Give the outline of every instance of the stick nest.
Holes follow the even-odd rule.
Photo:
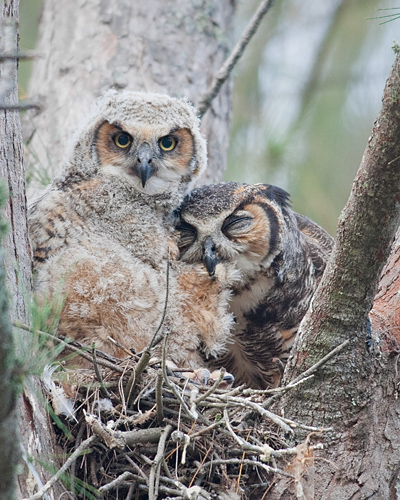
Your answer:
[[[61,383],[69,397],[74,397],[75,417],[67,419],[60,415],[54,417],[58,444],[68,459],[64,464],[65,473],[61,478],[69,491],[74,493],[70,498],[105,499],[232,499],[265,498],[278,477],[286,476],[289,482],[299,483],[313,467],[313,451],[322,445],[311,445],[308,437],[305,443],[293,448],[289,446],[294,430],[299,427],[311,435],[322,430],[296,423],[273,413],[268,409],[277,398],[308,378],[283,388],[261,391],[248,389],[244,386],[223,388],[223,371],[218,379],[205,384],[196,382],[176,372],[171,372],[166,368],[164,347],[162,360],[150,360],[149,352],[120,361],[94,350],[90,354],[94,367],[71,372],[71,378]],[[56,409],[57,405],[53,397],[52,406]]]

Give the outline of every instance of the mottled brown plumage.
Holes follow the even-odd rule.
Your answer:
[[[235,263],[241,274],[241,279],[232,287],[233,293],[230,305],[236,319],[233,331],[234,342],[230,344],[228,353],[214,360],[215,366],[225,366],[235,377],[237,383],[246,383],[253,388],[264,388],[278,384],[299,324],[307,310],[323,272],[334,241],[319,225],[290,209],[288,193],[277,187],[263,184],[251,185],[229,182],[211,186],[206,186],[193,190],[185,199],[178,214],[177,230],[180,235],[180,253],[182,261],[193,263],[203,262],[212,278],[218,263],[229,265]]]
[[[36,275],[36,289],[40,300],[59,291],[65,299],[57,332],[89,345],[94,342],[98,348],[119,357],[126,355],[108,339],[108,335],[128,348],[140,351],[148,344],[161,320],[165,301],[167,260],[170,252],[169,303],[163,329],[170,332],[168,357],[179,366],[199,368],[203,358],[222,352],[232,321],[227,311],[228,290],[235,273],[223,266],[218,266],[216,282],[211,283],[203,266],[173,261],[179,253],[171,233],[171,213],[206,166],[206,149],[195,112],[187,101],[158,94],[110,91],[99,101],[97,110],[78,134],[73,148],[65,162],[62,174],[30,208],[29,221]]]

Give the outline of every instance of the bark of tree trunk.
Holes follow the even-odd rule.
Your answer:
[[[4,251],[0,248],[0,393],[2,396],[2,404],[0,410],[0,446],[2,451],[0,455],[0,491],[4,500],[14,500],[15,496],[16,482],[16,471],[20,455],[18,448],[15,444],[18,442],[17,431],[16,399],[17,395],[17,385],[14,379],[15,363],[15,357],[12,333],[12,329],[9,317],[8,302],[8,296],[5,285]],[[0,227],[0,242],[3,235],[3,227]],[[2,226],[3,221],[0,215],[0,226]],[[4,200],[0,198],[0,207]]]
[[[293,379],[345,340],[350,340],[350,345],[336,357],[317,372],[314,378],[287,394],[281,404],[286,416],[309,425],[334,428],[326,437],[326,448],[314,465],[315,469],[312,476],[308,472],[308,480],[314,483],[315,499],[328,498],[334,500],[359,499],[363,498],[394,499],[399,486],[400,456],[400,439],[399,426],[400,402],[397,397],[398,379],[397,359],[389,349],[380,350],[381,331],[373,331],[373,338],[369,338],[367,321],[382,268],[385,263],[400,220],[400,59],[398,55],[385,88],[382,110],[376,121],[353,186],[349,200],[339,219],[336,248],[314,299],[311,309],[302,323],[296,344],[285,375],[286,380]],[[296,496],[293,485],[281,480],[276,485],[271,495],[271,499],[309,498]],[[304,433],[299,433],[298,439],[304,439]]]
[[[34,134],[30,146],[37,155],[42,166],[53,175],[58,169],[68,141],[99,95],[110,87],[167,93],[176,96],[185,96],[196,104],[229,52],[231,27],[234,5],[234,0],[164,0],[149,0],[145,2],[94,0],[67,2],[45,0],[38,51],[45,57],[36,61],[31,79],[30,91],[33,96],[41,96],[46,105],[45,110],[33,120],[34,130],[26,122],[28,135]],[[204,181],[220,181],[225,167],[231,108],[231,83],[227,82],[203,119],[202,129],[208,140],[209,167]]]
[[[29,376],[22,395],[16,403],[15,368],[15,355],[13,351],[16,347],[18,358],[18,346],[12,345],[11,326],[8,320],[3,319],[0,326],[1,357],[0,364],[6,370],[0,375],[1,385],[0,392],[2,400],[0,415],[0,486],[1,498],[8,499],[22,498],[31,494],[35,485],[28,469],[18,476],[19,487],[17,493],[8,489],[15,486],[15,478],[10,482],[9,478],[15,468],[15,461],[20,457],[19,438],[28,455],[34,459],[40,458],[44,462],[51,462],[54,454],[48,416],[44,407],[40,383]],[[26,216],[25,173],[21,125],[18,110],[0,110],[0,178],[4,179],[8,192],[7,200],[3,210],[3,215],[9,226],[9,231],[3,242],[5,253],[4,263],[6,283],[10,300],[9,317],[13,320],[19,320],[24,323],[30,322],[25,296],[31,291],[31,254],[29,242]],[[13,52],[17,52],[17,30],[19,15],[19,0],[11,0],[2,4],[0,11],[0,24],[4,42],[6,25],[11,25],[12,40],[8,40],[5,49]],[[0,67],[0,81],[9,80],[9,90],[1,99],[5,105],[14,106],[18,103],[17,61],[6,61]],[[33,463],[42,482],[47,480],[48,474],[38,463]],[[18,438],[17,425],[19,419],[20,436]],[[57,487],[55,493],[61,494],[63,490]],[[5,312],[4,300],[1,305],[3,314]],[[0,288],[4,291],[2,281]]]
[[[380,332],[382,344],[382,350],[387,354],[400,352],[400,230],[398,230],[389,259],[383,270],[378,289],[370,316],[372,323],[373,331]]]

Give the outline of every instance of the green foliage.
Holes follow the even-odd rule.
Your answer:
[[[57,292],[50,297],[41,297],[39,301],[35,295],[31,299],[26,295],[26,302],[31,320],[31,332],[24,331],[19,328],[14,328],[14,335],[19,366],[21,371],[24,375],[41,375],[45,366],[52,363],[61,353],[63,349],[62,345],[51,342],[48,337],[42,334],[41,332],[49,333],[55,336],[63,304],[63,298],[61,292]]]
[[[27,147],[31,154],[31,162],[26,172],[26,178],[27,186],[29,186],[34,182],[40,186],[46,186],[50,184],[51,180],[49,173],[44,166],[40,162],[38,157],[33,151],[33,150]]]
[[[78,498],[81,498],[87,500],[98,500],[101,495],[99,491],[95,488],[89,484],[83,481],[76,477],[72,477],[70,473],[66,473],[60,476],[61,481],[67,489],[69,491],[76,494]],[[52,475],[54,475],[59,471],[52,463],[46,462],[42,460],[38,460],[39,464]],[[82,452],[82,456],[91,453],[92,449],[87,449]]]
[[[66,474],[61,478],[64,484],[69,491],[71,491],[71,486],[75,490],[72,492],[79,496],[79,498],[84,498],[88,500],[96,500],[103,495],[95,488],[89,484],[83,481],[76,477],[72,480],[71,476]],[[91,450],[86,450],[82,453],[89,453]]]
[[[379,19],[387,19],[379,24],[385,24],[392,21],[399,19],[400,19],[400,15],[398,12],[394,13],[382,16],[367,18],[368,19],[374,20]],[[379,11],[385,11],[396,10],[396,11],[400,10],[400,7],[393,7],[395,8],[390,8],[376,9]]]
[[[282,0],[274,5],[235,70],[234,101],[231,139],[228,154],[228,166],[225,179],[251,183],[258,182],[277,184],[291,193],[294,209],[312,218],[332,234],[336,231],[337,219],[348,198],[353,179],[359,165],[381,103],[382,92],[393,61],[393,53],[390,49],[391,40],[396,37],[398,32],[395,22],[381,26],[376,22],[366,20],[379,7],[390,7],[389,0],[364,0],[327,2],[292,0]],[[249,0],[238,4],[236,39],[259,4],[258,0]]]
[[[20,0],[20,17],[19,21],[20,43],[20,48],[23,52],[31,50],[35,48],[38,31],[39,18],[41,13],[42,5],[42,0]],[[27,88],[32,66],[32,61],[19,61],[18,76],[20,100],[27,97]]]
[[[26,173],[26,178],[27,186],[30,186],[33,181],[40,186],[46,186],[50,184],[51,180],[50,172],[46,168],[40,160],[38,156],[31,146],[30,142],[33,136],[27,141],[26,146],[29,152],[30,156],[30,161]],[[49,165],[51,165],[50,157],[49,156],[47,147],[42,143],[45,150]],[[39,132],[35,130],[35,134],[39,134]],[[31,123],[33,118],[29,117]]]

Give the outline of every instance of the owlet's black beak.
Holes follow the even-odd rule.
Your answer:
[[[203,243],[202,247],[203,249],[203,262],[207,270],[210,277],[214,277],[215,273],[215,268],[218,263],[218,259],[215,250],[215,246],[211,238],[209,236]]]
[[[149,178],[155,174],[156,170],[152,163],[153,157],[150,145],[146,143],[142,143],[139,147],[137,151],[137,163],[133,170],[136,174],[141,180],[142,186],[144,188]]]

